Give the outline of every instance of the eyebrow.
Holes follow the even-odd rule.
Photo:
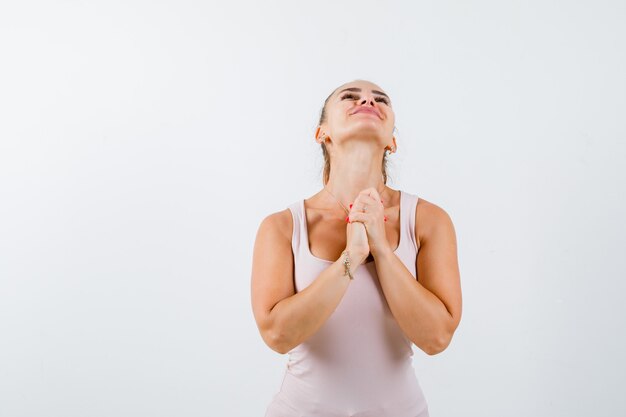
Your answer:
[[[338,94],[342,93],[344,91],[362,92],[362,89],[357,87],[349,87],[351,88],[346,88],[340,91]],[[383,92],[381,91],[376,90],[372,90],[373,93],[385,96],[385,97],[389,98],[389,96]]]

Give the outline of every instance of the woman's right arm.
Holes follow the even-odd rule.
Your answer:
[[[291,246],[291,233],[293,226],[290,210],[274,213],[265,218],[259,226],[254,247],[251,286],[251,293],[253,313],[262,338],[269,347],[275,351],[284,354],[307,339],[317,331],[334,311],[341,300],[351,280],[345,273],[345,268],[341,258],[331,264],[308,286],[298,293],[295,292],[293,254]],[[353,273],[368,255],[361,256],[351,252],[351,272]]]

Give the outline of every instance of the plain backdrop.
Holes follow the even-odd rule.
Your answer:
[[[463,297],[463,319],[448,349],[432,357],[414,346],[414,366],[434,417],[625,415],[626,241],[626,4],[622,1],[291,1],[124,1],[2,1],[0,16],[0,417],[261,416],[280,384],[287,358],[264,345],[252,316],[250,286],[252,250],[261,219],[321,190],[323,157],[313,135],[324,98],[336,87],[354,79],[367,79],[381,86],[392,98],[396,115],[398,152],[390,156],[390,187],[409,191],[442,207],[452,217],[457,235]]]

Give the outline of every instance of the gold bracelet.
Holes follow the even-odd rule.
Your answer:
[[[353,276],[351,272],[350,271],[350,264],[351,266],[349,255],[349,253],[346,249],[343,253],[342,251],[342,257],[345,253],[345,258],[343,262],[343,264],[345,267],[345,271],[344,276],[347,275],[348,275],[351,280],[353,279]]]

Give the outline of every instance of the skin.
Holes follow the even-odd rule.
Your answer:
[[[354,271],[369,257],[373,257],[382,290],[392,313],[400,327],[412,342],[426,353],[432,355],[442,352],[449,344],[461,319],[462,301],[455,229],[449,215],[438,206],[420,197],[415,214],[415,234],[419,248],[416,264],[418,281],[393,252],[398,246],[400,234],[399,193],[383,184],[381,162],[385,149],[397,150],[393,131],[395,117],[390,100],[382,94],[384,90],[373,83],[363,80],[355,80],[336,88],[326,105],[327,120],[315,129],[315,138],[320,144],[323,139],[331,158],[331,170],[326,189],[347,207],[352,206],[349,212],[349,223],[345,222],[346,213],[334,198],[323,189],[305,201],[310,250],[313,255],[333,262],[310,285],[299,292],[295,293],[291,241],[293,223],[289,209],[270,214],[261,222],[254,245],[251,289],[253,313],[261,335],[269,347],[280,353],[285,353],[304,341],[320,328],[339,304],[351,281],[344,273],[341,253],[346,249],[350,251]],[[364,112],[354,113],[359,107],[375,110],[378,114]],[[360,91],[342,91],[347,88]]]

